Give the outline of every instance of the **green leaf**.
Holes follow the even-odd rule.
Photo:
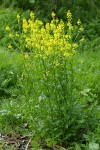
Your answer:
[[[81,148],[77,143],[75,146],[75,150],[81,150]]]
[[[91,91],[91,89],[84,89],[84,93],[85,92],[87,93]]]
[[[90,142],[89,145],[89,150],[99,150],[99,148],[100,148],[98,143],[92,142]]]

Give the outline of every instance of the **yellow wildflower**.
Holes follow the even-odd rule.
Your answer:
[[[71,10],[68,10],[67,15],[68,20],[67,25],[68,27],[66,31],[65,26],[65,25],[63,21],[61,20],[55,19],[55,14],[56,13],[52,12],[52,20],[49,24],[49,22],[44,25],[43,22],[37,19],[34,19],[34,13],[32,12],[30,12],[30,17],[28,20],[24,18],[22,20],[22,31],[23,33],[21,37],[22,37],[25,42],[25,47],[29,50],[33,50],[34,48],[34,54],[36,58],[41,57],[44,59],[51,55],[56,55],[54,54],[60,55],[60,54],[64,56],[69,57],[75,54],[76,53],[75,49],[79,46],[77,45],[79,44],[72,42],[75,41],[75,36],[71,31],[72,29],[74,33],[74,27],[71,20],[72,19],[72,15],[70,11]],[[75,35],[77,35],[76,30],[78,31],[82,31],[83,29],[80,19],[77,22],[78,25],[76,26],[81,25],[77,28],[75,28]],[[24,59],[28,59],[28,54],[24,54]],[[19,33],[15,33],[15,37],[19,37]],[[57,63],[56,65],[58,65]]]
[[[52,21],[50,24],[51,31],[52,30],[56,29],[55,28],[55,25]]]
[[[73,27],[71,23],[69,22],[68,21],[67,25],[71,31],[72,28],[73,30]]]
[[[82,25],[79,29],[79,31],[84,31],[84,29]]]
[[[18,37],[19,37],[19,34],[16,32],[15,36]]]
[[[57,61],[54,61],[54,68],[61,66],[59,65],[61,64]]]
[[[81,37],[80,42],[83,42],[85,39],[83,35],[82,38]]]
[[[45,23],[47,24],[45,26],[47,30],[50,30],[50,26],[49,23]]]
[[[31,10],[30,15],[30,17],[33,21],[34,17],[34,14]]]
[[[28,68],[29,66],[29,64],[25,64],[25,67]]]
[[[26,61],[29,57],[27,53],[24,55],[25,60],[26,58]]]
[[[81,25],[81,21],[82,20],[78,19],[77,24],[80,25]]]
[[[22,27],[23,25],[23,32],[26,33],[28,28],[29,28],[29,26],[27,21],[24,17],[22,21],[23,22]]]
[[[8,48],[11,49],[12,49],[12,45],[8,45]]]
[[[72,15],[69,9],[67,13],[67,17],[70,21],[72,19]]]
[[[20,15],[18,13],[17,15],[17,19],[19,20],[20,19]]]
[[[68,52],[66,52],[65,51],[64,56],[68,57],[72,56],[72,54]]]
[[[5,31],[10,31],[10,27],[8,26],[7,25],[5,29],[7,30]]]
[[[65,38],[68,39],[66,40],[71,39],[71,35],[67,34],[66,33]]]
[[[56,15],[53,11],[52,14],[52,18],[55,18]]]
[[[9,38],[13,38],[13,36],[11,32],[9,35]]]
[[[74,43],[73,46],[74,49],[78,48],[78,44],[76,43]]]

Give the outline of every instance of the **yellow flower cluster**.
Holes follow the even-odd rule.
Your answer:
[[[70,11],[71,10],[68,10],[67,15],[67,19],[70,20],[72,19],[72,15]]]
[[[7,32],[8,36],[11,41],[11,45],[10,43],[7,47],[10,49],[14,48],[13,47],[12,45],[14,45],[15,48],[17,45],[16,40],[19,40],[19,36],[21,36],[17,33],[19,32],[13,32],[9,26],[6,26],[5,29]],[[17,48],[18,48],[18,47],[17,46]]]
[[[80,25],[81,25],[81,21],[82,20],[78,19],[77,24]]]
[[[18,13],[17,18],[19,24],[20,19],[20,15]]]
[[[5,29],[7,30],[5,31],[10,31],[10,27],[8,26],[7,25]]]
[[[9,44],[8,47],[10,49],[14,48],[12,46],[12,45]]]
[[[55,18],[56,15],[53,11],[52,14],[52,18]]]
[[[73,43],[72,38],[73,40],[73,38],[70,31],[74,29],[74,27],[71,22],[72,18],[72,15],[70,11],[68,11],[67,14],[68,22],[66,27],[64,23],[62,20],[55,19],[55,14],[56,13],[52,12],[52,18],[53,18],[50,23],[48,22],[44,25],[42,21],[34,18],[34,13],[32,13],[31,11],[29,20],[25,20],[27,19],[23,18],[22,22],[23,36],[25,43],[26,48],[34,51],[35,56],[38,57],[48,58],[46,57],[50,55],[55,55],[59,53],[60,54],[63,56],[67,56],[68,57],[73,55],[74,53],[75,55],[75,50],[77,49],[78,45],[77,43]],[[67,29],[67,32],[64,31]]]
[[[9,38],[13,38],[13,34],[9,33]]]
[[[7,25],[5,29],[8,33],[8,37],[11,39],[18,38],[19,36],[18,32],[14,33],[12,33],[10,27],[8,26]]]
[[[81,31],[83,31],[83,27],[82,27],[80,19],[77,22],[77,30],[79,31],[76,31],[76,26],[73,26],[72,23],[72,15],[70,11],[69,9],[67,13],[67,18],[68,20],[67,25],[62,21],[64,20],[59,20],[54,16],[56,16],[54,12],[52,12],[52,18],[51,22],[47,22],[45,25],[41,20],[37,19],[36,20],[33,12],[30,12],[30,17],[28,20],[24,18],[22,19],[19,18],[21,18],[20,15],[17,15],[18,24],[20,20],[20,23],[22,28],[22,33],[18,34],[18,32],[15,33],[11,32],[11,30],[9,26],[6,27],[6,30],[8,33],[9,38],[13,40],[11,41],[14,41],[14,37],[18,42],[18,38],[21,39],[21,44],[23,41],[23,46],[19,44],[18,44],[20,49],[21,48],[23,47],[29,51],[33,52],[35,57],[41,57],[45,59],[46,58],[49,56],[56,55],[64,56],[65,57],[69,57],[75,54],[76,50],[78,47],[78,43],[76,42],[76,38]],[[83,38],[80,40],[83,41]],[[13,44],[17,41],[15,40],[15,41]],[[11,47],[10,45],[9,48]],[[75,27],[75,31],[74,29]],[[21,21],[22,20],[22,23]]]

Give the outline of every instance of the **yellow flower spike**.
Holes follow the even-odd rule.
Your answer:
[[[71,11],[70,13],[70,9],[67,13],[68,22],[67,24],[68,28],[66,33],[65,29],[65,25],[63,21],[57,20],[55,18],[55,14],[56,13],[52,12],[52,18],[53,18],[51,22],[49,24],[49,22],[44,25],[43,22],[37,19],[34,19],[34,13],[32,12],[30,12],[30,17],[28,20],[24,19],[23,19],[22,23],[22,27],[23,35],[22,35],[25,41],[25,48],[26,46],[29,50],[34,48],[36,50],[33,56],[37,58],[40,57],[44,59],[45,59],[51,55],[55,55],[55,54],[59,55],[61,54],[65,56],[65,57],[69,57],[75,54],[76,53],[75,49],[79,46],[78,45],[77,43],[72,43],[72,40],[69,40],[73,38],[73,36],[71,32],[68,30],[73,30],[74,27],[71,22],[72,16]],[[82,25],[80,25],[78,30],[80,31],[80,29]],[[25,56],[25,59],[27,59],[27,56]],[[77,23],[80,24],[80,22]]]
[[[8,31],[10,31],[10,27],[8,26],[6,26],[5,30]]]
[[[67,35],[66,33],[65,37],[68,41],[69,38],[68,33]]]
[[[73,26],[71,24],[69,27],[69,30],[73,30]]]
[[[69,22],[68,21],[67,25],[69,28],[69,30],[73,30],[73,27],[71,23]]]
[[[54,23],[51,21],[50,25],[50,29],[54,31],[56,27]]]
[[[55,19],[55,22],[58,23],[60,21],[57,19]]]
[[[18,38],[19,36],[20,35],[16,32],[15,36]]]
[[[72,53],[66,52],[64,54],[65,57],[69,57],[73,55]]]
[[[33,21],[34,17],[34,14],[31,10],[30,15],[30,17]]]
[[[62,32],[64,28],[64,22],[61,20],[57,27],[58,31],[58,32]]]
[[[20,20],[20,16],[21,15],[17,14],[17,20]]]
[[[82,25],[79,29],[79,31],[82,31],[83,33],[84,29]]]
[[[78,48],[78,44],[76,43],[74,43],[73,46],[74,49]]]
[[[8,45],[8,48],[11,49],[12,49],[12,45]]]
[[[51,15],[53,19],[54,18],[55,18],[56,15],[53,11]]]
[[[71,20],[72,19],[72,15],[69,9],[67,12],[67,19]]]
[[[70,34],[66,34],[65,37],[67,40],[71,39],[71,35]]]
[[[11,32],[8,36],[10,37],[8,38],[13,38],[13,36]]]
[[[67,50],[71,50],[72,48],[72,44],[71,44],[68,42],[65,43],[65,47]]]
[[[50,30],[50,24],[48,23],[46,23],[45,28],[48,30]]]
[[[77,24],[80,25],[81,25],[81,21],[82,20],[78,19]]]
[[[83,42],[85,39],[84,35],[80,40],[80,42]]]
[[[28,68],[30,66],[27,64],[25,64],[25,67]]]
[[[54,61],[54,65],[53,63],[54,67],[55,68],[60,66],[60,63],[58,61]]]
[[[24,55],[24,59],[27,60],[29,57],[27,53]]]
[[[22,26],[24,34],[25,32],[26,34],[28,27],[29,29],[29,26],[27,21],[24,17],[22,21],[23,22]]]

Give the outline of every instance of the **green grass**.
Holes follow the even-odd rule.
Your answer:
[[[33,56],[29,56],[28,60],[23,60],[23,55],[15,52],[11,52],[1,49],[0,52],[0,98],[1,102],[0,117],[0,128],[2,133],[14,135],[16,138],[19,133],[23,135],[28,136],[33,139],[31,143],[36,141],[37,144],[39,139],[41,139],[44,141],[44,145],[53,146],[51,145],[61,144],[65,141],[65,147],[69,147],[69,149],[75,149],[75,147],[84,147],[88,150],[89,144],[100,144],[100,128],[99,123],[100,113],[99,108],[100,110],[100,104],[99,100],[100,96],[100,82],[99,84],[100,76],[99,78],[100,70],[99,71],[100,66],[99,51],[97,52],[89,51],[85,51],[81,53],[77,53],[73,60],[73,71],[74,77],[73,94],[69,101],[66,107],[63,100],[60,96],[65,93],[59,93],[59,86],[57,91],[57,87],[53,91],[53,85],[48,84],[55,82],[54,81],[51,76],[49,76],[51,81],[47,83],[49,87],[49,93],[47,90],[48,86],[41,82],[46,82],[45,78],[41,78],[39,62],[34,60]],[[66,111],[62,110],[62,109],[66,109],[69,116],[68,120],[69,124],[64,128],[64,118]],[[50,102],[46,98],[50,92],[51,94],[49,98]],[[25,123],[29,126],[26,128],[22,128]],[[58,98],[59,102],[55,98],[59,96],[62,100],[60,104],[60,98]],[[81,143],[88,143],[85,145]],[[58,86],[58,83],[55,84]]]

